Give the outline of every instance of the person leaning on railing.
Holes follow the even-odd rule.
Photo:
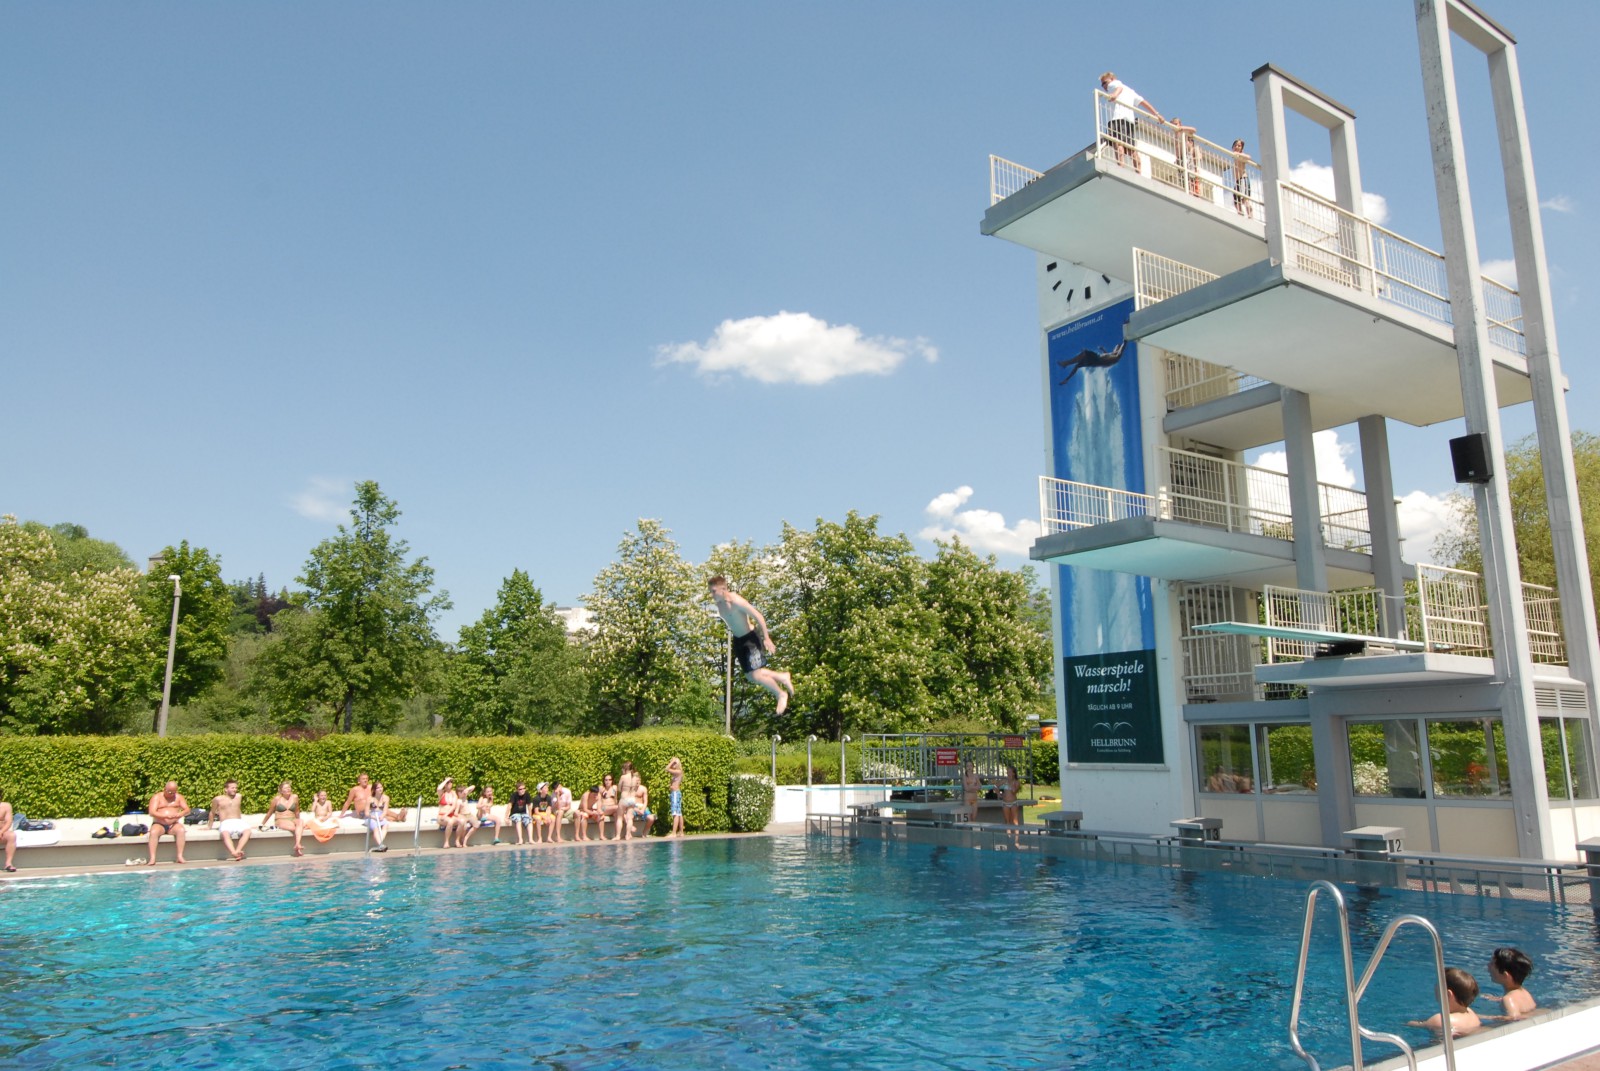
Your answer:
[[[1137,110],[1141,106],[1162,123],[1167,122],[1150,102],[1117,78],[1113,72],[1107,71],[1100,76],[1101,89],[1107,95],[1107,131],[1119,165],[1123,164],[1124,154],[1130,155],[1134,170],[1140,170],[1140,157],[1135,147],[1134,132]]]

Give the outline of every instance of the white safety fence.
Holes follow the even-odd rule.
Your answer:
[[[1278,191],[1285,243],[1285,258],[1295,267],[1341,287],[1374,295],[1441,324],[1451,325],[1452,317],[1444,256],[1377,225],[1298,185],[1280,180]],[[1519,354],[1526,353],[1519,294],[1499,282],[1483,276],[1482,287],[1491,343]]]
[[[1373,637],[1376,644],[1390,637],[1385,593],[1377,587],[1358,588],[1329,592],[1319,592],[1274,585],[1264,585],[1262,596],[1264,621],[1267,625]],[[1270,663],[1302,661],[1314,657],[1318,645],[1314,642],[1268,638],[1265,645],[1265,662]]]
[[[991,206],[1018,192],[1027,185],[1041,177],[1042,173],[992,154],[989,157]]]
[[[1040,517],[1045,532],[1060,532],[1144,515],[1283,539],[1294,538],[1288,478],[1284,473],[1190,451],[1162,447],[1157,449],[1159,491],[1152,495],[1048,477],[1040,477]],[[1335,546],[1361,548],[1371,545],[1364,492],[1328,484],[1319,484],[1319,496],[1323,509],[1323,535]]]
[[[1165,359],[1166,401],[1169,412],[1236,394],[1269,382],[1259,377],[1245,374],[1233,369],[1167,350]]]
[[[1193,128],[1160,121],[1152,114],[1112,102],[1103,91],[1094,90],[1098,154],[1101,159],[1116,161],[1189,196],[1232,211],[1249,219],[1264,219],[1260,168],[1245,152],[1238,153],[1199,136]]]
[[[1134,246],[1132,251],[1134,263],[1134,284],[1136,309],[1141,309],[1169,299],[1218,278],[1216,274]]]

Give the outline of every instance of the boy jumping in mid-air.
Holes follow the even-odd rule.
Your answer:
[[[786,709],[789,697],[793,692],[791,676],[788,672],[775,671],[768,666],[766,656],[776,651],[764,618],[752,604],[729,589],[726,578],[720,574],[710,577],[708,584],[717,611],[732,633],[735,655],[748,679],[773,694],[777,699],[776,713],[781,715]]]
[[[1514,947],[1502,947],[1494,950],[1488,965],[1489,978],[1504,989],[1503,997],[1483,993],[1486,999],[1500,1003],[1504,1011],[1504,1019],[1511,1020],[1522,1019],[1533,1012],[1538,1005],[1524,984],[1533,967],[1533,962],[1527,954]]]
[[[1438,1012],[1425,1021],[1410,1021],[1407,1026],[1422,1026],[1441,1034],[1446,1028],[1456,1037],[1475,1032],[1481,1025],[1480,1019],[1470,1006],[1479,994],[1479,986],[1475,978],[1466,970],[1452,967],[1445,970],[1445,980],[1449,1003],[1449,1022],[1447,1028]]]

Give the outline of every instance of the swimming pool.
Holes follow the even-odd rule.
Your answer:
[[[0,1067],[83,1067],[111,1061],[128,1068],[434,1068],[697,1069],[709,1067],[905,1071],[914,1068],[1236,1067],[1303,1068],[1283,1040],[1304,888],[1268,879],[928,846],[794,838],[658,841],[580,850],[493,851],[221,869],[146,872],[8,883],[0,893]],[[1546,1006],[1600,995],[1594,915],[1508,901],[1348,891],[1358,957],[1396,913],[1415,910],[1439,924],[1449,958],[1476,971],[1496,944],[1518,943],[1539,963],[1532,988]],[[1429,1011],[1431,984],[1421,941],[1392,951],[1362,1011],[1370,1025],[1391,1026]],[[1342,1003],[1332,945],[1318,958],[1305,1037],[1325,1067],[1341,1063]]]

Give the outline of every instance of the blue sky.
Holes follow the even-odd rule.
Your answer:
[[[775,540],[782,524],[876,512],[888,531],[962,530],[1014,567],[1036,516],[1044,438],[1032,253],[980,234],[990,152],[1042,169],[1092,141],[1095,78],[1106,67],[1213,141],[1256,140],[1250,70],[1271,61],[1356,111],[1364,186],[1383,198],[1391,230],[1439,246],[1412,8],[1400,0],[1319,5],[1245,2],[1226,5],[1017,3],[165,4],[12,2],[0,7],[0,399],[0,511],[47,522],[76,521],[138,559],[183,538],[220,554],[226,575],[289,584],[347,506],[355,479],[376,479],[405,512],[399,529],[455,598],[442,634],[478,617],[512,568],[524,568],[552,600],[576,603],[638,517],[662,518],[695,560],[725,539]],[[1518,39],[1574,426],[1599,431],[1586,253],[1596,245],[1596,139],[1578,115],[1595,96],[1600,5],[1536,1],[1486,6]],[[1481,62],[1462,62],[1483,257],[1510,257]],[[1397,488],[1421,503],[1452,488],[1445,440],[1459,428],[1393,428]],[[1532,429],[1529,413],[1512,410],[1510,436]],[[1297,162],[1320,147],[1290,131]]]

